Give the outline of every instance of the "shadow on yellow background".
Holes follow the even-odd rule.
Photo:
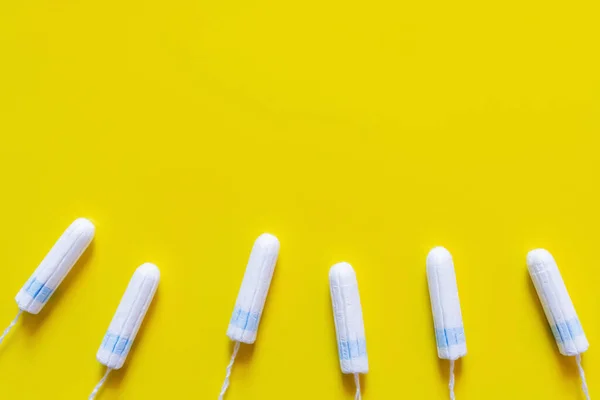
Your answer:
[[[363,383],[365,399],[447,399],[448,364],[437,360],[425,272],[425,256],[432,246],[445,245],[454,255],[469,354],[458,363],[457,399],[582,399],[574,360],[560,356],[526,271],[525,256],[530,249],[543,246],[554,254],[591,345],[583,360],[592,396],[600,390],[597,345],[600,341],[597,255],[600,106],[599,5],[598,1],[413,2],[283,2],[133,1],[33,0],[0,3],[0,240],[1,246],[0,317],[7,325],[17,311],[14,296],[63,230],[78,216],[90,218],[98,228],[92,252],[88,251],[39,316],[24,316],[0,348],[0,393],[6,399],[85,399],[104,371],[94,356],[134,269],[147,260],[162,269],[157,297],[123,370],[112,375],[98,400],[217,398],[231,352],[225,333],[253,241],[263,231],[277,235],[281,243],[280,257],[255,346],[243,346],[226,399],[353,399],[353,382],[340,376],[327,277],[328,267],[342,260],[352,263],[358,276],[371,370]]]

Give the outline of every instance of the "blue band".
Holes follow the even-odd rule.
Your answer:
[[[46,303],[49,298],[52,294],[54,290],[48,287],[43,283],[32,277],[25,285],[24,290],[34,299],[38,302],[42,303]]]
[[[438,348],[446,348],[452,346],[464,344],[466,342],[465,337],[464,331],[464,327],[460,326],[462,327],[443,329],[436,329],[435,333],[437,345]]]
[[[127,354],[131,346],[132,342],[129,338],[119,336],[110,332],[107,332],[104,337],[101,346],[103,349],[107,350],[112,353],[119,356],[123,356]]]
[[[252,313],[248,311],[243,310],[237,306],[233,313],[229,324],[238,328],[246,331],[255,332],[257,331],[260,318],[260,313]]]
[[[363,357],[367,357],[366,342],[365,338],[361,338],[363,339],[358,339],[349,341],[343,340],[339,340],[338,343],[339,358],[342,360],[349,360]]]
[[[578,318],[572,318],[574,319],[558,323],[550,327],[555,338],[558,343],[562,343],[572,341],[577,337],[583,335],[583,331],[582,327]]]

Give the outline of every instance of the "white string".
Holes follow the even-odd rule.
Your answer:
[[[360,377],[359,379],[359,373],[354,373],[354,379],[356,387],[356,391],[355,400],[361,400]]]
[[[449,390],[450,398],[451,400],[455,400],[455,395],[454,391],[455,385],[455,373],[454,375],[455,360],[450,360],[449,384]]]
[[[0,343],[2,343],[4,339],[17,322],[23,311],[21,310],[20,309],[16,316],[11,322],[8,326],[0,337]]]
[[[230,361],[226,369],[226,376],[219,395],[219,400],[222,400],[229,386],[230,382],[230,377],[233,365],[239,349],[240,347],[240,342],[236,341]]]
[[[590,397],[584,371],[581,362],[581,356],[582,355],[578,354],[576,356],[576,360],[579,371],[579,374],[581,379],[581,383],[582,389],[587,400],[590,400]]]
[[[96,396],[101,388],[104,384],[107,379],[109,374],[112,370],[111,368],[107,368],[106,372],[102,378],[94,388],[91,394],[89,395],[88,400],[93,400]]]

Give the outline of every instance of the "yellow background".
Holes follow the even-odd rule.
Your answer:
[[[353,399],[353,382],[342,378],[338,364],[327,277],[328,268],[337,261],[350,261],[357,272],[364,314],[371,371],[364,382],[364,399],[447,399],[447,363],[437,361],[425,273],[425,256],[433,245],[444,245],[454,254],[469,352],[459,365],[457,399],[582,399],[574,361],[559,355],[526,272],[525,255],[530,248],[546,247],[555,255],[592,346],[583,358],[592,395],[600,395],[600,275],[598,267],[600,83],[600,5],[596,0],[554,1],[343,1],[66,0],[0,1],[0,240],[1,246],[0,317],[7,325],[17,311],[13,297],[67,225],[78,216],[90,217],[98,227],[95,242],[39,316],[24,316],[0,348],[0,396],[9,399],[85,399],[104,371],[94,356],[133,270],[146,260],[158,264],[162,273],[159,293],[124,368],[111,376],[99,399],[216,399],[231,349],[225,333],[253,240],[266,230],[281,239],[280,257],[255,347],[243,347],[227,399]]]

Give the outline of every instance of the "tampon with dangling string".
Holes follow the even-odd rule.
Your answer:
[[[61,236],[15,297],[19,310],[16,316],[0,337],[0,344],[10,330],[16,323],[22,313],[38,314],[42,309],[91,242],[95,232],[95,226],[88,220],[80,217],[72,223]]]
[[[146,262],[136,269],[121,300],[97,353],[97,360],[107,367],[103,377],[93,390],[88,399],[93,400],[113,369],[120,369],[123,365],[139,330],[159,284],[160,272],[156,265]]]
[[[353,374],[356,387],[355,400],[361,400],[360,378],[358,374],[366,374],[369,368],[366,345],[365,333],[362,310],[355,272],[350,264],[343,262],[331,267],[329,274],[330,289],[336,332],[340,366],[343,374]]]
[[[454,389],[455,383],[454,371],[455,361],[467,353],[465,337],[454,266],[451,254],[444,247],[435,247],[429,252],[426,262],[427,278],[428,282],[438,355],[439,359],[447,359],[450,363],[449,392],[451,400],[455,399]]]
[[[559,270],[553,257],[546,249],[537,249],[529,252],[527,256],[528,270],[561,354],[567,356],[574,356],[579,370],[584,395],[589,400],[590,396],[581,361],[581,355],[588,349],[589,344]]]
[[[235,342],[231,358],[226,370],[226,376],[219,395],[219,400],[223,399],[230,382],[231,371],[241,343],[251,344],[255,342],[260,321],[279,252],[279,240],[274,236],[265,232],[257,238],[252,249],[227,332],[228,337]]]

